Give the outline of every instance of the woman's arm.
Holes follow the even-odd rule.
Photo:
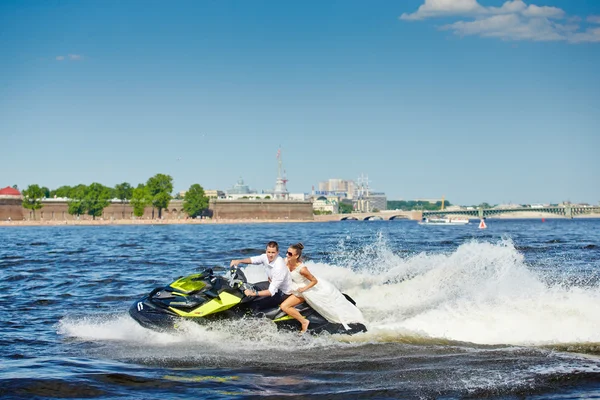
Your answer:
[[[303,287],[298,289],[298,292],[301,293],[311,288],[317,284],[318,282],[317,278],[309,271],[307,267],[303,266],[300,270],[299,273],[310,281],[310,283]]]

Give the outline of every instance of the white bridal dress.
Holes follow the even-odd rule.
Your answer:
[[[346,330],[351,329],[347,324],[354,323],[366,324],[364,318],[360,310],[350,302],[346,298],[333,284],[321,278],[317,278],[318,282],[315,286],[301,293],[296,290],[309,284],[311,281],[300,274],[300,270],[307,267],[300,263],[291,273],[292,280],[293,294],[304,299],[312,308],[330,322],[341,323]]]

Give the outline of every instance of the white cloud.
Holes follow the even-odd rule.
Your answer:
[[[421,20],[427,18],[451,15],[455,15],[476,14],[480,13],[485,9],[475,0],[425,0],[424,4],[420,6],[417,12],[411,14],[403,13],[400,18],[406,20]]]
[[[83,56],[78,54],[68,54],[67,56],[59,55],[54,58],[58,61],[70,60],[71,61],[79,61],[83,60]]]
[[[522,14],[527,17],[538,18],[557,18],[559,19],[565,17],[565,12],[561,9],[554,7],[543,6],[541,7],[531,4],[526,9],[522,11]]]
[[[583,32],[577,32],[570,36],[569,41],[573,43],[581,43],[585,42],[600,43],[600,28],[596,27],[594,28],[589,28]]]
[[[425,0],[424,4],[419,7],[417,11],[411,14],[404,13],[399,18],[403,20],[420,20],[439,17],[454,17],[460,19],[456,22],[444,25],[440,29],[450,31],[460,36],[476,35],[483,37],[493,37],[505,40],[558,41],[563,41],[572,43],[591,42],[598,42],[598,31],[594,29],[581,30],[579,25],[580,17],[568,17],[562,9],[555,7],[527,4],[522,0],[509,0],[499,7],[485,7],[479,4],[477,0]],[[593,23],[600,23],[600,16],[589,16],[586,21]]]
[[[461,36],[478,35],[485,37],[494,37],[511,40],[555,41],[563,39],[551,22],[545,19],[526,19],[516,14],[505,14],[482,18],[470,22],[460,21],[444,26],[440,29],[449,30]]]
[[[600,15],[592,15],[587,17],[587,22],[596,24],[600,24]]]

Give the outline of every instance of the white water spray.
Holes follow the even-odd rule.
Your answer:
[[[471,342],[481,344],[542,345],[546,344],[600,342],[600,315],[597,311],[600,295],[598,286],[569,286],[546,283],[541,276],[526,265],[523,257],[508,239],[495,244],[474,241],[462,245],[450,254],[421,254],[403,257],[393,254],[381,236],[376,241],[356,251],[340,251],[344,255],[330,264],[307,261],[308,268],[317,276],[329,280],[354,299],[368,321],[369,332],[348,338],[335,335],[314,338],[310,341],[299,342],[289,333],[279,332],[267,321],[242,320],[204,326],[191,323],[182,324],[181,329],[174,333],[157,333],[142,328],[126,315],[108,318],[62,319],[58,330],[60,334],[85,340],[107,340],[142,341],[157,345],[182,342],[217,347],[221,350],[247,348],[257,349],[339,345],[340,343],[383,342],[415,338]],[[249,281],[265,280],[262,267],[248,266],[245,271]]]

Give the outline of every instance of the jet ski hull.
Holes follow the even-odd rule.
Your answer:
[[[226,319],[239,319],[249,317],[266,318],[272,320],[279,329],[294,331],[299,331],[301,327],[299,322],[286,314],[277,307],[273,307],[266,309],[259,308],[260,298],[248,297],[244,296],[243,291],[244,285],[235,283],[232,287],[225,278],[212,275],[212,270],[208,270],[202,273],[181,278],[167,286],[155,289],[150,293],[132,304],[129,310],[130,316],[142,326],[151,329],[161,331],[174,329],[181,320],[189,320],[200,323],[206,323],[210,321]],[[350,329],[346,329],[342,324],[332,323],[328,321],[304,302],[295,307],[306,318],[310,321],[309,332],[318,334],[324,332],[328,332],[332,334],[351,334],[367,331],[366,327],[360,323],[349,324]],[[263,290],[268,287],[269,282],[261,282],[251,285],[256,290]],[[245,278],[241,272],[237,272],[243,279],[238,282],[245,282]]]

